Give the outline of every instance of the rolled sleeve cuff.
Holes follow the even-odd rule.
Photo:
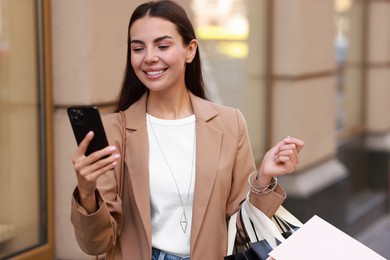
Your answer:
[[[284,189],[279,185],[278,184],[274,191],[271,192],[267,194],[258,195],[254,194],[256,193],[250,192],[249,196],[249,200],[254,206],[260,210],[269,217],[271,218],[286,198],[286,193]]]
[[[72,195],[72,203],[75,208],[81,213],[84,215],[93,215],[97,213],[100,210],[104,203],[104,201],[100,193],[96,188],[95,192],[95,195],[97,203],[97,207],[98,207],[97,211],[92,213],[88,213],[88,211],[80,204],[80,200],[78,188],[76,187]]]

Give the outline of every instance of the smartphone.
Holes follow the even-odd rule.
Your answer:
[[[78,146],[90,130],[94,132],[94,136],[87,149],[85,155],[87,156],[92,153],[96,151],[100,150],[108,146],[108,142],[107,139],[98,108],[95,106],[75,106],[67,108],[67,112]]]

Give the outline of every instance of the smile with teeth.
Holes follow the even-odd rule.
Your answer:
[[[150,76],[155,76],[161,74],[165,71],[163,68],[162,70],[154,71],[149,71],[145,73]]]

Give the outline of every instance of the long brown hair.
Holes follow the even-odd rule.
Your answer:
[[[124,79],[115,111],[122,111],[126,109],[141,98],[144,93],[148,91],[145,85],[137,77],[131,63],[130,32],[131,27],[135,21],[146,16],[157,17],[171,22],[176,25],[176,27],[183,40],[183,43],[188,46],[191,41],[196,38],[195,32],[191,23],[184,9],[173,1],[167,0],[162,0],[158,1],[152,1],[142,4],[135,9],[130,19],[128,27],[128,38],[127,59]],[[201,67],[201,61],[198,47],[193,61],[186,66],[185,75],[185,83],[187,88],[195,95],[207,100]]]

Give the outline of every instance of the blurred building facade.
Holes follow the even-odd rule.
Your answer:
[[[351,235],[389,211],[390,175],[390,86],[390,0],[346,0],[324,1],[300,0],[285,1],[249,0],[176,0],[186,9],[194,24],[199,40],[206,81],[211,99],[222,104],[238,107],[245,115],[249,129],[254,155],[259,164],[266,149],[286,136],[295,136],[306,141],[299,166],[295,174],[279,178],[289,195],[284,205],[303,221],[317,214]],[[130,14],[142,0],[92,1],[31,0],[25,1],[0,0],[0,208],[0,258],[27,259],[93,259],[80,250],[75,240],[70,220],[70,200],[76,181],[70,158],[76,146],[65,108],[73,105],[97,105],[103,114],[112,111],[124,74],[127,43],[127,27]]]

